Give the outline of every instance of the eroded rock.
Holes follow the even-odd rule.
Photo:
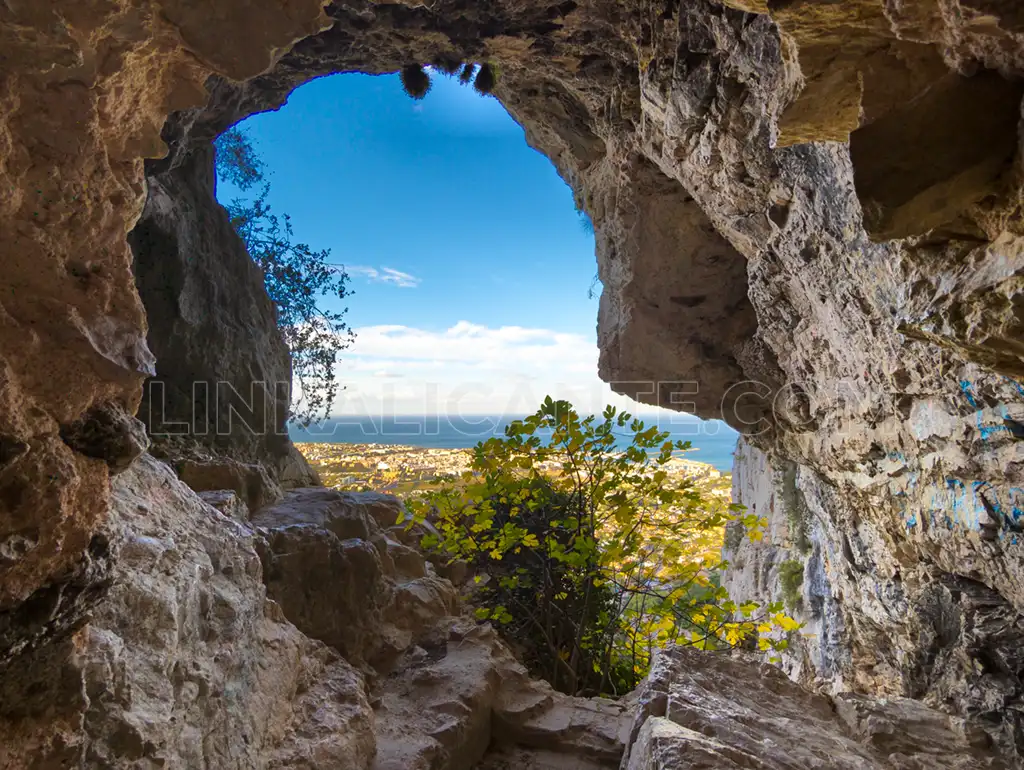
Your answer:
[[[114,560],[109,592],[94,606],[92,620],[65,643],[41,645],[10,662],[3,670],[0,703],[0,766],[6,770],[59,766],[119,768],[195,767],[242,768],[366,768],[374,752],[373,721],[363,676],[326,646],[301,634],[266,597],[259,561],[250,532],[205,504],[164,465],[146,455],[115,481],[112,515],[104,528]]]
[[[1006,768],[1010,767],[980,745],[985,738],[964,728],[963,723],[906,698],[874,699],[848,694],[835,701],[805,691],[774,667],[720,655],[706,655],[691,649],[674,647],[657,654],[647,681],[639,690],[640,709],[632,728],[622,770],[685,770],[689,768],[762,768],[766,770],[817,767],[844,769]]]
[[[373,493],[347,493],[325,488],[291,490],[279,504],[260,511],[251,521],[265,537],[260,548],[269,595],[280,603],[286,615],[306,634],[335,647],[349,660],[385,671],[405,650],[429,637],[444,637],[447,633],[446,619],[458,614],[458,599],[452,583],[437,576],[419,552],[388,537],[381,524],[393,524],[403,515],[400,501],[392,497]]]
[[[125,410],[123,406],[115,403],[109,403],[92,409],[77,421],[61,428],[61,438],[74,450],[88,457],[104,460],[113,476],[129,467],[149,446],[149,441],[143,424]]]
[[[992,577],[1012,587],[1018,564],[996,555],[1013,545],[1013,534],[996,525],[997,540],[984,540],[978,532],[950,534],[951,524],[924,510],[920,529],[898,521],[899,531],[869,508],[853,511],[839,490],[822,477],[793,465],[778,471],[762,452],[743,444],[738,452],[733,496],[749,510],[769,520],[765,539],[755,544],[737,532],[727,539],[726,558],[731,562],[723,583],[735,595],[767,601],[786,601],[788,611],[805,624],[783,656],[782,667],[796,679],[833,694],[848,690],[921,698],[934,707],[972,718],[975,728],[984,728],[1009,757],[1016,757],[1023,732],[1019,714],[1024,698],[1019,649],[1024,627],[1024,614],[1005,596],[974,577],[990,568]],[[780,584],[780,572],[786,564],[799,565],[802,577],[794,606]],[[938,566],[916,556],[911,547],[937,555],[945,566]]]
[[[532,680],[490,626],[453,618],[446,636],[432,645],[411,648],[375,689],[378,732],[378,754],[372,770],[427,770],[437,767],[454,770],[514,768],[544,768],[543,762],[558,762],[562,768],[615,768],[622,754],[624,736],[630,720],[626,706],[596,699],[574,698],[558,693],[545,683]]]
[[[143,208],[146,192],[141,159],[165,154],[160,132],[168,112],[199,105],[207,98],[203,85],[212,70],[244,79],[259,73],[297,39],[321,29],[326,20],[318,0],[255,8],[244,2],[219,4],[211,24],[211,9],[182,4],[86,5],[60,0],[2,5],[0,16],[0,214],[0,240],[4,245],[0,298],[0,434],[31,446],[0,482],[0,541],[34,528],[35,549],[15,562],[0,566],[0,610],[5,611],[38,591],[61,584],[83,559],[110,506],[107,465],[74,452],[60,440],[60,426],[74,425],[93,408],[116,401],[132,413],[138,405],[143,380],[154,373],[153,357],[146,343],[144,314],[131,269],[132,259],[125,237]],[[248,31],[233,44],[217,29],[223,24]]]
[[[232,490],[248,508],[251,513],[280,501],[283,492],[261,463],[243,463],[224,456],[206,456],[186,459],[177,464],[177,470],[181,480],[196,492]]]

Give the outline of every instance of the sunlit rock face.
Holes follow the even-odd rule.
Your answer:
[[[259,2],[91,4],[44,0],[0,5],[0,291],[0,659],[46,659],[117,579],[116,554],[102,536],[110,510],[110,481],[143,447],[134,421],[146,379],[156,375],[173,388],[218,371],[276,379],[285,369],[270,310],[250,269],[211,262],[233,236],[212,196],[209,141],[235,120],[281,104],[293,88],[314,76],[344,71],[383,72],[444,57],[501,64],[497,95],[572,186],[595,223],[602,297],[598,321],[602,376],[635,397],[723,418],[751,434],[737,472],[740,497],[775,522],[769,548],[804,564],[805,615],[821,633],[792,673],[840,687],[920,697],[981,720],[1005,749],[1021,745],[1018,640],[1024,588],[1017,518],[1024,506],[1024,456],[1016,422],[1024,422],[1020,131],[1024,30],[1017,4],[1008,0],[793,2],[512,2]],[[222,446],[199,443],[199,450],[295,474],[287,449],[239,434]],[[184,290],[158,312],[143,275],[176,260]],[[773,516],[772,496],[800,505],[810,523],[799,546]],[[237,301],[216,324],[188,316],[213,283]],[[738,566],[737,584],[776,594],[773,572],[744,576]],[[148,231],[176,238],[166,264],[142,236]],[[188,262],[178,247],[199,233],[209,260]],[[228,321],[250,324],[256,345],[234,345]],[[206,344],[175,346],[171,335],[184,328]],[[159,416],[177,421],[184,399]],[[747,564],[768,562],[751,548]],[[275,396],[261,406],[278,414]]]
[[[321,4],[313,0],[256,8],[247,3],[218,2],[215,12],[186,3],[83,4],[66,0],[4,4],[0,11],[0,241],[3,245],[0,306],[0,660],[20,650],[34,638],[69,629],[90,605],[88,586],[104,581],[104,548],[93,539],[108,514],[111,466],[103,459],[129,443],[135,427],[127,418],[87,453],[66,436],[97,435],[82,418],[137,411],[144,379],[155,372],[126,235],[138,218],[147,197],[142,160],[166,154],[159,134],[169,112],[204,103],[207,97],[203,84],[213,70],[241,80],[262,72],[296,40],[326,27]]]

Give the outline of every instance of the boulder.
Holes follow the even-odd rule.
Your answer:
[[[990,749],[991,743],[981,729],[966,727],[963,721],[906,698],[876,699],[848,693],[836,701],[803,689],[775,667],[745,658],[703,653],[687,647],[671,647],[657,654],[649,676],[637,693],[639,706],[630,732],[621,770],[684,770],[700,768],[757,768],[772,770],[824,767],[836,770],[960,770],[1010,767]]]
[[[145,455],[115,480],[112,513],[104,531],[113,559],[110,590],[94,606],[91,620],[65,641],[31,649],[0,672],[0,768],[84,767],[114,770],[215,767],[219,770],[268,770],[272,768],[366,770],[374,753],[373,717],[363,676],[331,649],[299,632],[267,597],[251,531],[213,510],[161,463]]]
[[[226,516],[240,522],[248,521],[250,513],[247,505],[234,490],[212,490],[199,492],[199,496],[205,503],[218,510]]]
[[[281,489],[262,465],[257,463],[242,463],[226,457],[212,456],[185,460],[177,465],[178,474],[183,482],[196,492],[232,490],[252,513],[280,500],[282,496]]]
[[[258,512],[251,521],[263,536],[261,550],[268,593],[303,632],[338,649],[348,660],[386,670],[408,648],[431,635],[444,634],[443,624],[458,611],[457,593],[450,582],[437,576],[419,551],[390,538],[383,529],[404,516],[403,504],[395,498],[375,493],[349,493],[320,487],[288,491],[281,502]]]

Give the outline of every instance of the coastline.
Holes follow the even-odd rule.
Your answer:
[[[519,416],[484,416],[462,417],[418,415],[380,417],[358,416],[332,417],[322,423],[305,428],[292,425],[289,430],[293,442],[300,448],[305,445],[384,446],[424,449],[471,449],[479,442],[504,435],[505,427]],[[687,460],[712,466],[722,473],[731,472],[734,452],[739,434],[720,421],[706,421],[682,414],[658,419],[637,415],[647,424],[668,432],[672,441],[689,441],[693,447],[686,455]]]
[[[459,475],[468,469],[472,461],[472,447],[451,448],[382,443],[329,443],[303,442],[295,445],[319,474],[324,485],[347,491],[379,491],[401,497],[430,487],[444,476]],[[731,472],[723,472],[711,464],[676,456],[663,467],[672,479],[695,479],[710,491],[731,493]]]

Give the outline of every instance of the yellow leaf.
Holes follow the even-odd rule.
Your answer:
[[[788,632],[797,630],[803,625],[791,617],[780,614],[775,617],[776,621],[783,630]]]

